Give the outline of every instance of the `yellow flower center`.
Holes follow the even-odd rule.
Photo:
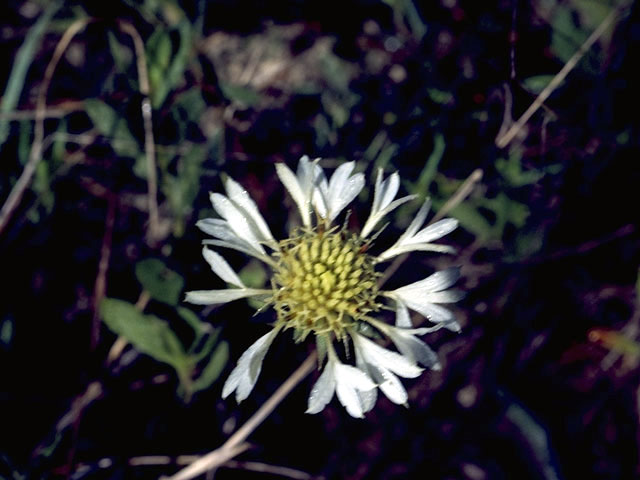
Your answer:
[[[378,292],[376,280],[379,274],[375,272],[373,257],[365,253],[364,242],[355,235],[349,235],[343,231],[324,231],[315,229],[297,234],[281,242],[273,279],[273,302],[278,315],[278,323],[285,327],[294,329],[294,338],[301,342],[309,333],[320,334],[334,333],[337,338],[344,338],[347,330],[366,318],[369,313],[381,307],[375,300]]]

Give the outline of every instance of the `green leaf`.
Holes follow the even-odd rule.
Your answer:
[[[170,36],[167,31],[158,31],[160,32],[152,61],[161,68],[165,70],[169,67],[171,59],[172,53],[172,44]]]
[[[7,348],[10,347],[14,336],[14,320],[10,317],[6,317],[0,324],[0,344]]]
[[[167,268],[165,264],[159,259],[147,259],[137,263],[135,270],[136,277],[146,291],[148,291],[152,298],[161,302],[174,306],[178,304],[181,292],[184,285],[184,279],[177,273]]]
[[[442,90],[434,88],[427,88],[427,92],[431,100],[435,103],[442,105],[448,105],[454,103],[454,97],[452,93]]]
[[[121,43],[113,32],[109,31],[107,32],[110,54],[114,61],[116,67],[119,72],[126,73],[131,64],[133,59],[133,53],[130,48]]]
[[[228,343],[223,341],[219,343],[213,354],[212,354],[209,363],[204,368],[198,378],[194,381],[192,386],[194,391],[195,392],[207,389],[217,380],[227,364],[229,356],[229,348]]]
[[[139,351],[150,356],[156,360],[171,365],[177,370],[184,371],[186,366],[189,362],[181,343],[166,322],[153,315],[145,315],[139,312],[133,304],[117,299],[105,298],[100,304],[100,312],[103,320],[109,329],[123,337]]]
[[[235,85],[221,82],[219,85],[225,98],[244,107],[252,107],[257,105],[260,103],[261,97],[257,92],[250,88],[240,85]]]
[[[538,94],[551,82],[555,75],[536,75],[527,78],[523,80],[523,85],[525,89],[534,94]],[[565,82],[563,81],[561,85]]]
[[[165,171],[163,176],[162,191],[166,197],[171,208],[174,218],[174,233],[177,237],[181,236],[184,230],[185,218],[191,214],[194,201],[200,188],[200,181],[202,173],[202,164],[205,160],[207,156],[207,152],[205,148],[195,146],[180,159],[177,165],[177,175],[173,175]]]
[[[267,273],[265,265],[260,261],[253,259],[244,267],[239,271],[238,275],[244,284],[252,288],[263,288],[267,280]]]
[[[178,86],[178,84],[184,80],[184,72],[186,68],[191,50],[193,33],[191,24],[186,18],[178,23],[179,42],[179,46],[177,51],[170,61],[167,58],[167,52],[171,57],[171,41],[167,32],[163,32],[161,37],[157,40],[157,52],[159,56],[158,61],[153,64],[164,74],[160,82],[152,86],[151,97],[152,106],[157,109],[163,104],[168,94]]]
[[[192,311],[184,307],[178,307],[177,311],[181,318],[187,322],[197,335],[201,333],[205,333],[211,330],[210,325],[204,322]]]
[[[560,60],[565,63],[570,59],[587,37],[587,34],[576,25],[574,14],[570,6],[559,4],[554,16],[552,23],[553,32],[551,49]]]
[[[46,162],[40,162],[37,166],[34,176],[32,188],[38,194],[40,202],[44,208],[47,214],[51,213],[53,209],[55,197],[51,188],[49,166]]]
[[[413,190],[416,193],[422,196],[428,196],[431,183],[436,175],[439,164],[444,154],[445,148],[445,141],[442,134],[439,133],[434,136],[434,145],[433,150],[426,163],[419,177]]]
[[[510,155],[508,160],[501,158],[496,159],[495,163],[495,167],[510,185],[514,187],[519,187],[533,184],[539,180],[544,176],[544,172],[535,169],[525,170],[524,171],[521,163],[522,155],[522,151],[518,149],[514,149]]]
[[[453,209],[450,216],[458,220],[462,227],[472,233],[481,241],[485,241],[492,236],[492,227],[482,214],[477,211],[477,209],[467,203],[462,203]]]
[[[134,157],[140,153],[140,148],[137,141],[130,131],[127,123],[113,108],[102,101],[97,99],[87,99],[85,103],[86,112],[96,128],[101,134],[112,139],[111,145],[115,153],[120,156]]]
[[[102,101],[97,99],[86,99],[85,104],[86,111],[95,126],[103,135],[112,135],[119,117],[113,108]]]

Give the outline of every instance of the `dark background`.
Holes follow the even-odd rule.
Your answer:
[[[406,382],[411,408],[403,409],[382,398],[365,420],[352,420],[335,399],[320,415],[303,414],[313,379],[306,379],[249,439],[253,447],[237,459],[296,468],[301,478],[598,479],[638,478],[639,248],[638,188],[640,184],[637,51],[640,46],[638,3],[591,0],[271,2],[185,1],[46,2],[7,1],[0,12],[2,112],[0,116],[0,202],[4,203],[27,162],[32,143],[36,97],[56,45],[75,19],[94,19],[68,45],[53,74],[47,96],[44,153],[31,183],[0,238],[0,478],[154,478],[177,471],[178,456],[206,453],[222,444],[305,358],[312,345],[294,345],[285,334],[272,345],[256,388],[243,404],[220,400],[221,385],[242,352],[263,333],[272,311],[252,317],[254,310],[245,300],[212,310],[182,304],[182,291],[221,287],[202,258],[197,219],[213,215],[207,192],[222,190],[221,174],[232,176],[252,194],[277,238],[284,238],[292,205],[275,175],[274,162],[284,161],[293,167],[302,153],[324,158],[329,169],[349,159],[372,181],[378,166],[401,174],[403,191],[431,197],[437,210],[477,168],[484,174],[468,198],[450,213],[462,226],[446,239],[459,250],[456,256],[414,254],[389,285],[401,285],[450,265],[460,265],[467,297],[455,307],[463,333],[437,332],[426,339],[439,353],[444,369]],[[134,303],[151,290],[144,312],[157,316],[187,350],[200,331],[215,331],[217,348],[230,350],[216,359],[220,374],[189,395],[175,367],[129,345],[115,361],[106,361],[119,330],[99,321],[102,296]],[[151,85],[160,227],[150,234],[140,88],[132,39],[119,28],[123,20],[134,26],[143,41]],[[499,130],[519,117],[592,32],[616,6],[619,16],[506,148],[495,147]],[[233,252],[224,255],[249,283],[264,283],[266,271]],[[380,241],[392,239],[408,224],[418,205],[400,208]],[[216,478],[283,478],[275,474],[250,472],[242,463],[219,469]],[[352,223],[364,222],[372,193],[368,186],[355,206]],[[172,465],[139,466],[136,457],[165,455]],[[159,287],[181,293],[174,302],[152,292]],[[196,379],[208,364],[210,354],[191,367]],[[104,293],[95,284],[100,276],[107,284]],[[98,271],[107,250],[107,270]],[[85,395],[90,384],[100,395]]]

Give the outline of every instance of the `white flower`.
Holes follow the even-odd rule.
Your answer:
[[[388,260],[398,255],[414,251],[432,251],[448,253],[455,253],[454,249],[448,246],[429,243],[440,238],[454,230],[458,225],[457,220],[449,218],[443,219],[418,231],[424,222],[428,213],[431,204],[428,198],[424,203],[407,229],[391,248],[380,254],[377,258],[380,262]]]
[[[376,265],[397,255],[413,251],[453,251],[451,247],[430,243],[453,230],[458,222],[446,218],[422,229],[430,203],[426,201],[408,228],[393,246],[376,257],[368,252],[371,240],[367,238],[384,216],[402,204],[416,198],[410,195],[394,200],[401,184],[397,172],[383,180],[382,169],[378,171],[371,211],[361,233],[355,234],[335,225],[337,218],[364,187],[364,174],[354,173],[355,161],[339,166],[329,180],[316,160],[303,156],[295,173],[284,164],[276,164],[277,174],[296,204],[302,220],[302,228],[295,228],[287,239],[277,242],[255,203],[238,183],[231,179],[225,181],[226,195],[211,193],[212,204],[220,218],[200,220],[196,225],[214,238],[203,242],[207,245],[233,249],[250,255],[266,263],[272,270],[269,289],[247,287],[227,262],[217,253],[205,247],[203,255],[215,274],[228,284],[230,288],[188,292],[185,300],[197,304],[221,304],[245,297],[255,297],[274,307],[278,316],[273,329],[259,339],[243,353],[223,387],[223,398],[234,392],[238,402],[244,400],[255,386],[267,351],[279,331],[292,330],[294,339],[299,343],[312,333],[317,341],[321,362],[326,359],[326,366],[310,392],[307,413],[319,413],[335,395],[351,416],[360,417],[373,408],[377,398],[377,386],[393,403],[405,405],[409,396],[398,377],[415,378],[423,371],[417,364],[433,369],[440,369],[437,354],[417,337],[443,327],[456,331],[460,328],[452,313],[439,304],[455,302],[461,298],[460,292],[450,288],[459,278],[458,269],[445,269],[417,282],[389,291],[379,291]],[[333,346],[333,341],[347,345],[351,340],[355,353],[355,367],[340,361]],[[396,327],[375,318],[385,307],[380,301],[386,298],[396,305]],[[376,330],[390,339],[399,352],[388,350],[368,338],[367,328]],[[412,328],[409,309],[419,313],[433,323],[432,327]]]

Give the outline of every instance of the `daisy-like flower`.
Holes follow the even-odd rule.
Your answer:
[[[299,343],[312,334],[317,342],[320,366],[326,363],[309,396],[307,413],[319,413],[335,395],[351,416],[361,417],[375,405],[378,387],[393,403],[407,405],[408,395],[399,378],[416,378],[425,368],[440,369],[437,353],[417,337],[444,327],[455,332],[460,329],[452,313],[441,305],[458,301],[462,293],[451,288],[459,277],[458,269],[453,268],[437,272],[420,281],[389,291],[379,290],[377,266],[399,255],[414,251],[452,252],[451,247],[432,243],[456,228],[457,220],[447,218],[422,228],[430,206],[429,200],[424,203],[407,229],[391,247],[376,256],[370,252],[374,230],[388,214],[400,205],[414,199],[412,194],[395,200],[400,184],[399,175],[394,173],[384,180],[382,170],[378,171],[370,214],[359,235],[335,224],[337,218],[362,190],[365,182],[363,173],[353,173],[355,162],[342,163],[328,179],[316,160],[303,156],[295,173],[283,163],[276,164],[277,174],[299,209],[302,226],[294,229],[286,240],[276,241],[255,203],[241,186],[230,178],[225,181],[226,195],[211,193],[211,202],[220,218],[200,220],[196,225],[214,238],[204,241],[203,255],[215,274],[230,285],[225,289],[187,292],[187,302],[206,305],[221,304],[247,297],[257,297],[274,308],[277,318],[272,329],[261,337],[244,352],[223,387],[223,399],[235,392],[238,403],[248,397],[260,374],[263,360],[274,339],[281,331],[292,330],[294,339]],[[225,259],[208,246],[235,249],[263,261],[272,270],[270,289],[247,288]],[[355,354],[355,366],[342,363],[333,342],[347,346],[351,343]],[[395,326],[375,317],[385,306],[385,298],[396,308]],[[428,319],[433,326],[413,329],[409,310],[415,311]],[[397,352],[381,346],[371,338],[387,337],[397,348]]]

